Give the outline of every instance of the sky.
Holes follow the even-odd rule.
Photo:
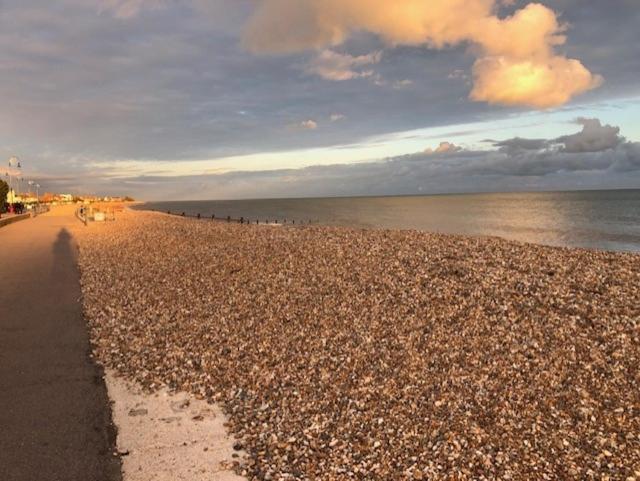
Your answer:
[[[640,3],[636,0],[548,0],[539,3],[517,0],[177,0],[0,0],[0,161],[0,175],[9,173],[39,182],[45,190],[77,194],[128,195],[147,200],[214,199],[612,188],[640,188]],[[22,171],[7,166],[12,155],[20,159]]]

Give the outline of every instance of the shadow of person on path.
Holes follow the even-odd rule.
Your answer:
[[[57,238],[52,247],[53,255],[52,276],[54,277],[54,281],[59,285],[65,282],[69,276],[74,275],[74,253],[71,241],[72,237],[68,230],[66,228],[62,228],[58,234]]]

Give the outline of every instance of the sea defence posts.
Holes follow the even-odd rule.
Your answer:
[[[208,216],[203,215],[200,213],[188,213],[184,211],[176,212],[169,210],[162,210],[150,209],[151,211],[164,213],[170,215],[201,220],[220,221],[220,222],[235,223],[250,225],[254,224],[257,225],[286,225],[297,226],[315,224],[319,223],[319,220],[306,219],[304,220],[288,219],[284,218],[280,220],[276,218],[253,219],[242,216],[238,218],[234,218],[228,215],[229,216],[218,217],[215,213]]]

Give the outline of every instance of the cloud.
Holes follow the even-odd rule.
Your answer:
[[[317,165],[299,169],[294,168],[273,170],[202,172],[192,175],[193,169],[185,169],[181,175],[177,171],[141,174],[137,169],[124,169],[116,165],[107,166],[102,170],[85,171],[86,179],[97,191],[124,195],[135,190],[136,197],[172,199],[297,197],[344,195],[379,195],[527,190],[559,190],[589,188],[635,188],[640,180],[640,142],[622,141],[614,147],[591,152],[567,152],[557,139],[534,139],[512,138],[493,142],[492,149],[482,150],[463,149],[450,142],[442,142],[437,149],[373,161],[348,164]],[[52,179],[47,183],[63,190],[69,190],[78,179],[76,174],[68,178]],[[159,169],[169,168],[168,163]]]
[[[564,26],[560,24],[555,13],[547,7],[537,3],[530,3],[507,18],[496,17],[496,0],[396,0],[392,2],[360,0],[261,0],[244,33],[244,43],[253,53],[290,53],[341,45],[358,31],[375,33],[390,45],[423,45],[430,48],[441,49],[463,43],[470,44],[477,57],[473,70],[474,83],[470,96],[471,100],[508,105],[522,105],[542,109],[562,105],[576,96],[602,84],[602,78],[591,73],[579,60],[568,58],[556,52],[556,48],[565,43]]]
[[[331,114],[330,119],[331,122],[335,122],[340,121],[346,119],[346,116],[342,114],[336,113],[335,114]]]
[[[468,150],[462,149],[448,142],[442,142],[436,150],[427,149],[423,152],[389,159],[390,162],[402,162],[424,163],[426,168],[432,175],[454,174],[461,176],[487,176],[538,177],[562,173],[593,172],[636,172],[640,173],[640,142],[628,142],[618,135],[619,127],[603,126],[598,119],[577,119],[584,129],[579,133],[554,139],[527,139],[518,137],[499,141],[493,141],[494,150]],[[435,154],[447,154],[446,158]]]
[[[315,56],[305,67],[305,72],[312,75],[317,75],[325,79],[335,81],[342,81],[372,76],[374,72],[370,69],[362,71],[361,67],[379,63],[383,52],[378,51],[359,56],[353,56],[336,52],[332,50],[325,49]]]
[[[318,128],[318,123],[313,120],[307,120],[300,122],[298,125],[299,128],[306,130],[314,130]]]
[[[100,7],[102,11],[109,11],[117,18],[126,19],[131,18],[139,14],[144,8],[158,8],[166,5],[166,0],[101,0],[101,4]]]
[[[397,90],[403,89],[409,87],[415,83],[412,80],[408,79],[405,79],[401,80],[397,80],[393,83],[392,87]]]
[[[456,69],[448,74],[447,77],[449,79],[460,79],[467,80],[468,76],[465,72],[465,71],[460,69]]]
[[[563,151],[569,153],[598,152],[615,148],[623,142],[624,138],[619,135],[621,128],[608,125],[602,125],[599,119],[578,118],[576,122],[584,127],[580,133],[560,137],[554,141],[563,144]]]
[[[461,151],[462,148],[450,142],[445,141],[440,143],[436,149],[429,148],[425,149],[424,153],[429,154],[448,154]]]
[[[387,85],[387,81],[379,74],[375,74],[373,78],[373,84],[379,87],[382,87]]]
[[[502,141],[492,141],[494,147],[497,147],[500,152],[503,152],[511,156],[528,151],[537,151],[545,148],[549,145],[549,141],[545,139],[529,139],[516,137],[514,138]]]
[[[368,195],[389,195],[495,191],[604,188],[634,188],[640,180],[640,143],[625,142],[612,149],[596,152],[569,153],[555,148],[552,139],[545,141],[548,146],[540,150],[524,149],[515,154],[500,150],[471,150],[457,149],[444,153],[424,152],[390,158],[380,161],[264,171],[232,172],[207,177],[203,185],[203,177],[194,177],[192,181],[205,190],[201,193],[190,193],[191,198],[202,198],[215,192],[216,198],[309,197]],[[152,192],[156,190],[155,184],[163,183],[162,194],[170,190],[169,184],[175,183],[178,187],[190,183],[190,179],[147,176],[130,180],[134,182],[146,182]],[[525,139],[508,139],[520,144]]]
[[[222,184],[235,186],[234,195],[241,196],[251,195],[248,190],[243,192],[244,184],[254,186],[254,195],[318,195],[378,195],[450,192],[468,192],[490,190],[532,189],[598,187],[629,187],[640,179],[640,142],[621,142],[614,148],[591,152],[569,152],[556,143],[556,139],[532,139],[514,138],[495,142],[496,148],[488,150],[467,150],[448,142],[442,142],[437,149],[427,149],[423,152],[388,158],[380,161],[290,169],[266,172],[236,172],[224,174]],[[283,192],[282,182],[286,177],[287,183]],[[218,179],[211,179],[218,186]]]
[[[541,109],[554,107],[562,105],[570,101],[573,96],[587,91],[599,86],[603,82],[600,77],[592,75],[579,61],[558,56],[554,56],[542,62],[523,59],[515,61],[506,57],[488,57],[477,60],[474,66],[474,85],[469,97],[473,100],[506,105],[522,105]]]

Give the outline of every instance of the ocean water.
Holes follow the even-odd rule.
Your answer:
[[[240,218],[264,221],[277,219],[280,223],[284,219],[331,225],[372,228],[414,229],[432,232],[497,236],[509,239],[547,245],[582,247],[608,250],[640,252],[640,190],[611,190],[602,191],[545,192],[541,193],[505,193],[416,196],[331,198],[241,200],[235,201],[201,201],[153,202],[142,204],[137,208],[195,215]]]

